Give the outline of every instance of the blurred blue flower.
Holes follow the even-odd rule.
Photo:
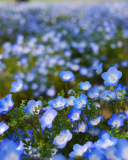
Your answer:
[[[23,82],[21,78],[18,78],[17,81],[13,82],[12,83],[11,85],[12,89],[11,87],[10,92],[16,92],[14,93],[21,91],[23,88]]]
[[[59,77],[64,81],[68,81],[75,80],[75,77],[72,71],[61,71]]]

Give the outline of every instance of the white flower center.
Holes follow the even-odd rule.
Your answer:
[[[94,125],[96,125],[100,122],[100,118],[98,116],[98,118],[91,120],[91,124]]]
[[[89,157],[89,160],[100,160],[99,157],[95,156],[97,155],[91,155],[93,156]]]
[[[64,144],[67,140],[67,135],[65,134],[60,134],[60,135],[56,137],[56,142],[60,145]]]
[[[46,115],[45,117],[45,121],[48,125],[49,124],[53,121],[53,114],[50,114],[50,113]]]
[[[83,104],[86,105],[86,101],[84,100],[82,100],[82,101],[78,103],[78,108],[81,108]]]
[[[114,128],[115,127],[119,127],[120,125],[120,121],[115,120],[113,123]]]
[[[110,96],[109,98],[107,94],[106,96],[102,97],[107,101],[109,101],[110,100]]]
[[[90,132],[89,133],[93,135],[98,135],[99,131],[98,133],[98,130],[90,130]]]
[[[78,113],[74,113],[72,117],[73,120],[77,120],[79,118],[79,114]]]
[[[85,151],[83,149],[79,149],[76,154],[76,156],[82,156]]]
[[[65,75],[64,74],[63,79],[69,80],[67,79],[70,79],[70,75]]]
[[[9,107],[13,105],[12,102],[12,101],[7,102],[9,103],[4,103],[5,107],[5,110],[8,110],[8,106]]]
[[[73,106],[73,100],[69,100],[68,103],[69,105]]]
[[[22,88],[22,84],[18,84],[20,85],[16,85],[16,91],[20,91],[18,90]]]
[[[119,92],[117,92],[117,98],[121,98],[122,96],[123,95]]]
[[[94,93],[88,96],[91,97],[89,98],[93,99],[99,96],[99,93]]]
[[[113,74],[109,76],[108,79],[110,83],[115,83],[116,82],[118,78],[116,74]]]
[[[62,103],[61,102],[57,102],[54,106],[56,108],[58,108],[62,106]]]
[[[107,139],[103,145],[101,146],[104,148],[108,148],[106,147],[111,146],[115,143],[113,142],[108,139]]]
[[[86,126],[85,125],[82,125],[78,126],[78,131],[80,132],[84,132],[86,128]]]
[[[87,90],[89,89],[88,85],[84,85],[83,87],[82,85],[82,89]]]
[[[6,156],[4,160],[19,160],[19,157],[16,153],[12,152],[11,152],[9,156],[8,154],[7,158]]]

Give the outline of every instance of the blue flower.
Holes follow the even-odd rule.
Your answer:
[[[75,80],[75,77],[72,71],[61,71],[59,77],[64,81],[70,81]]]
[[[76,109],[72,108],[67,116],[71,121],[72,124],[75,120],[76,121],[80,119],[81,111],[80,109]]]
[[[93,142],[89,141],[87,143],[82,146],[83,145],[76,144],[73,146],[73,150],[69,155],[69,157],[75,158],[77,156],[83,156],[85,152],[93,146]]]
[[[67,104],[66,105],[67,107],[75,105],[73,103],[73,102],[75,98],[74,96],[70,96],[67,100]]]
[[[25,77],[25,78],[27,82],[31,82],[34,81],[35,77],[36,79],[36,74],[32,72],[28,72]]]
[[[125,119],[122,117],[112,116],[111,119],[106,123],[109,125],[113,128],[114,127],[120,127],[124,125],[123,120]]]
[[[7,125],[2,121],[0,124],[0,135],[2,135],[7,129],[8,131],[9,126]]]
[[[88,93],[89,98],[93,99],[94,100],[98,99],[100,95],[100,90],[97,88],[96,88],[89,90]]]
[[[74,98],[73,104],[74,102],[74,106],[72,107],[81,109],[86,106],[87,102],[88,102],[87,97],[86,95],[82,94],[81,96],[75,99]]]
[[[114,91],[113,93],[111,90],[107,90],[105,91],[100,94],[100,98],[103,100],[104,100],[108,102],[112,100],[115,100],[116,99],[116,95]]]
[[[83,66],[83,68],[82,66],[79,70],[80,75],[87,76],[88,72],[88,69],[87,68]]]
[[[86,82],[81,82],[80,85],[80,89],[85,90],[87,90],[91,88],[92,86],[89,81],[84,81]]]
[[[26,66],[27,64],[28,66],[28,58],[29,57],[25,56],[20,58],[20,62],[21,64]]]
[[[95,148],[90,151],[86,151],[84,154],[84,155],[87,159],[88,160],[105,160],[105,157],[103,153],[101,153],[101,151],[99,149]]]
[[[47,128],[51,128],[52,126],[52,122],[55,118],[57,115],[57,111],[53,109],[50,108],[49,107],[41,117],[39,117],[39,121],[41,125],[41,128],[44,130],[47,126]]]
[[[107,160],[122,160],[118,155],[117,157],[117,152],[118,152],[116,147],[114,146],[110,146],[106,148],[105,151],[105,155]]]
[[[120,84],[119,84],[115,87],[116,93],[116,95],[118,100],[122,99],[126,93],[126,91],[127,87]]]
[[[102,72],[103,68],[103,66],[102,68],[103,63],[101,63],[95,67],[94,66],[94,71],[95,69],[97,74],[98,72],[98,74]]]
[[[23,151],[16,149],[18,148],[17,143],[17,142],[12,141],[14,140],[10,140],[6,138],[7,139],[3,139],[1,142],[0,147],[0,156],[1,160],[15,160],[13,159],[18,160],[20,160],[22,152]]]
[[[90,133],[92,137],[97,136],[99,135],[100,131],[100,129],[99,128],[95,128],[91,127],[93,128],[89,128],[88,133]]]
[[[54,138],[53,144],[57,146],[59,148],[64,148],[66,146],[67,142],[71,140],[72,138],[72,134],[67,128],[66,130],[62,130],[59,135]]]
[[[77,133],[81,132],[84,133],[88,131],[88,127],[87,124],[84,123],[84,122],[80,122],[82,123],[75,124],[75,129],[73,129],[73,132],[77,132]]]
[[[104,83],[107,87],[108,86],[113,85],[113,86],[117,85],[117,84],[119,80],[122,76],[122,72],[118,71],[115,67],[111,67],[111,69],[110,67],[108,71],[103,73],[101,77],[105,80]]]
[[[127,113],[121,112],[119,112],[118,117],[122,117],[125,121],[127,118]],[[115,116],[117,117],[117,114],[112,114],[112,117]]]
[[[59,110],[60,110],[66,107],[67,100],[61,96],[60,96],[55,99],[48,102],[48,103],[51,107],[56,109]]]
[[[18,78],[17,81],[13,82],[12,83],[11,85],[12,89],[11,87],[10,92],[16,92],[14,93],[21,91],[23,88],[23,82],[21,78]]]
[[[14,102],[12,98],[12,95],[10,94],[9,93],[6,97],[1,99],[0,102],[0,113],[3,112],[1,113],[5,114],[14,106]]]
[[[30,100],[27,105],[28,106],[23,107],[25,108],[25,112],[28,114],[33,114],[31,115],[35,114],[33,113],[36,109],[37,107],[38,109],[38,106],[42,107],[42,102],[40,101]],[[37,114],[41,113],[40,112],[39,108],[37,111],[39,113],[35,113]]]
[[[53,155],[52,160],[67,160],[61,153],[57,153],[59,154]]]
[[[128,158],[128,140],[126,139],[119,139],[117,145],[117,154],[121,159],[122,160],[127,160]]]
[[[117,138],[113,137],[111,137],[108,133],[104,133],[101,138],[102,139],[100,139],[96,142],[94,144],[95,147],[101,149],[101,148],[105,149],[110,146],[113,146],[117,144]]]
[[[99,124],[100,121],[101,123],[103,116],[101,115],[96,118],[91,119],[88,123],[89,128],[90,127],[95,126]]]
[[[56,95],[56,91],[54,87],[51,87],[46,90],[46,95],[50,97],[54,97]]]

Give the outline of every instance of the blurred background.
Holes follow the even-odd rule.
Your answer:
[[[12,82],[17,80],[18,76],[22,78],[24,82],[24,90],[28,100],[33,99],[37,100],[39,96],[43,96],[47,100],[53,99],[63,88],[65,91],[65,83],[58,77],[61,70],[72,70],[76,77],[75,81],[67,83],[69,91],[75,85],[81,82],[88,81],[95,87],[99,87],[99,89],[104,90],[103,81],[100,75],[95,72],[95,67],[101,63],[103,63],[103,72],[107,71],[109,67],[114,66],[124,74],[120,81],[123,85],[127,85],[128,81],[128,8],[128,1],[106,1],[102,0],[98,1],[89,0],[81,1],[77,0],[65,1],[58,0],[52,1],[46,0],[23,3],[11,3],[11,0],[0,2],[0,99],[6,97],[10,92]],[[22,99],[25,99],[23,92],[19,93],[11,93],[16,105],[19,105]],[[14,2],[22,2],[18,0]]]

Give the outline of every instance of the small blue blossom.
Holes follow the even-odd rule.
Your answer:
[[[59,77],[64,81],[70,81],[75,80],[75,77],[72,71],[61,71]]]
[[[107,147],[116,145],[117,143],[117,138],[113,137],[111,137],[108,133],[104,133],[101,138],[102,139],[100,139],[96,142],[94,144],[95,147],[101,149],[102,148],[106,149]]]
[[[51,87],[46,90],[46,95],[50,97],[54,97],[56,95],[56,91],[54,87]]]
[[[94,71],[95,69],[97,74],[98,72],[98,74],[102,72],[103,68],[102,65],[103,67],[103,63],[101,63],[95,67],[94,66]]]
[[[41,128],[44,130],[46,127],[51,128],[52,126],[52,122],[55,118],[57,115],[57,111],[53,109],[50,108],[49,107],[41,117],[39,117],[39,121],[41,124]]]
[[[28,114],[33,114],[31,115],[35,114],[33,113],[36,109],[37,107],[38,109],[38,106],[42,107],[42,102],[40,101],[30,100],[27,105],[28,106],[23,107],[25,108],[25,112]],[[35,113],[37,114],[41,113],[40,112],[39,108],[37,111],[39,113]]]
[[[10,92],[16,92],[14,93],[21,91],[23,88],[23,82],[21,78],[18,78],[17,81],[13,82],[12,83],[11,85],[12,89],[11,87]]]
[[[123,112],[119,112],[118,117],[122,117],[125,121],[127,118],[127,114]],[[112,117],[115,116],[117,117],[117,114],[112,114]]]
[[[87,90],[91,88],[92,86],[89,81],[84,81],[86,82],[81,82],[80,85],[80,89],[85,90]]]
[[[60,110],[66,107],[67,100],[61,96],[58,96],[57,98],[48,102],[48,103],[51,107],[52,108],[56,108],[54,109]]]
[[[71,121],[72,124],[74,121],[78,121],[80,119],[81,111],[80,109],[76,109],[72,108],[67,116]]]
[[[6,97],[1,99],[0,102],[0,113],[3,112],[1,113],[5,114],[14,106],[14,102],[12,98],[12,95],[10,94],[9,93]]]
[[[80,132],[84,133],[88,131],[88,127],[87,124],[84,123],[84,122],[80,122],[82,123],[75,124],[75,129],[73,129],[73,132],[77,132],[77,134]]]
[[[82,94],[81,96],[75,99],[74,98],[73,104],[74,102],[74,106],[72,107],[81,109],[86,106],[87,102],[88,102],[87,97],[86,95]]]
[[[89,127],[88,133],[90,133],[92,137],[97,136],[99,135],[100,131],[100,129],[99,128],[95,128],[91,127],[90,129]]]
[[[9,126],[7,125],[2,121],[0,124],[0,135],[2,135],[7,129],[8,131]]]
[[[103,116],[101,115],[96,118],[91,119],[88,123],[89,128],[90,127],[98,125],[100,121],[101,122],[103,118]]]
[[[25,78],[27,82],[31,82],[34,81],[35,77],[36,79],[36,74],[32,72],[27,72],[26,76],[25,77]]]
[[[66,146],[67,142],[71,140],[72,138],[72,134],[67,128],[66,130],[62,130],[59,135],[54,138],[53,144],[57,146],[59,148],[64,148]]]
[[[28,57],[26,56],[20,58],[20,63],[25,66],[28,65]]]
[[[127,93],[126,92],[127,87],[120,84],[118,84],[115,88],[117,99],[119,100],[123,98],[125,97],[123,96]]]
[[[115,100],[116,99],[116,95],[115,92],[114,92],[110,90],[107,90],[105,91],[100,94],[100,98],[103,100],[107,101],[108,102],[112,100]]]
[[[123,120],[125,119],[122,117],[112,116],[111,119],[106,123],[109,125],[113,128],[114,127],[120,127],[124,125]]]
[[[78,144],[74,144],[73,149],[73,150],[69,155],[69,157],[75,158],[77,156],[83,156],[85,152],[93,146],[93,142],[89,141],[87,143],[83,145],[83,146]]]
[[[88,69],[87,68],[83,66],[83,68],[82,66],[79,70],[80,75],[87,76],[88,74]]]
[[[122,72],[118,71],[115,67],[111,67],[111,69],[110,67],[108,71],[103,73],[101,77],[105,80],[104,83],[107,87],[108,86],[113,85],[113,86],[117,85],[117,84],[119,80],[122,76]]]
[[[89,98],[93,99],[94,100],[98,99],[100,95],[100,90],[97,88],[96,88],[89,90],[88,93]]]
[[[74,96],[70,96],[67,100],[67,104],[66,105],[67,107],[75,105],[73,103],[73,102],[75,98]]]
[[[85,158],[87,158],[87,160],[105,160],[105,156],[104,155],[99,149],[95,148],[90,151],[86,151],[84,154]]]

